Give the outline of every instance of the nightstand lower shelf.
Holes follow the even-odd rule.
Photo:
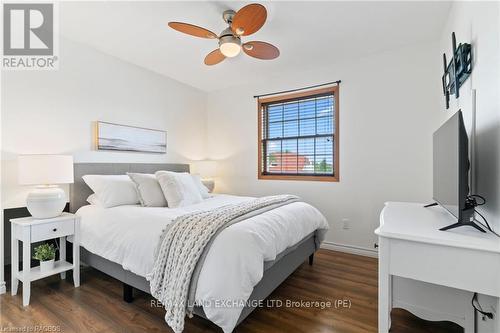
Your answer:
[[[37,266],[30,269],[30,273],[28,275],[28,280],[29,282],[38,280],[46,277],[64,272],[73,269],[74,265],[64,260],[59,260],[54,263],[54,268],[50,270],[45,272],[41,272],[40,267],[41,266]],[[17,275],[18,280],[24,282],[23,271],[19,271]]]

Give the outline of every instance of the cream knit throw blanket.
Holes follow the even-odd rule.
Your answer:
[[[260,198],[237,204],[226,205],[209,211],[201,211],[190,213],[177,217],[162,233],[159,245],[156,250],[153,271],[146,277],[150,282],[151,294],[163,304],[166,310],[165,320],[175,333],[179,333],[183,331],[186,312],[191,316],[193,306],[191,298],[194,299],[195,289],[200,269],[196,265],[201,264],[215,236],[228,226],[250,217],[254,211],[260,213],[298,200],[297,196],[287,195],[279,195]]]

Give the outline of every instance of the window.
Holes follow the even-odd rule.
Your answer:
[[[259,99],[258,105],[259,117],[259,156],[258,175],[259,179],[308,180],[339,181],[338,134],[338,86],[326,88],[274,97]]]

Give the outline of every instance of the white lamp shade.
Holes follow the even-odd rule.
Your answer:
[[[49,185],[73,183],[74,181],[73,166],[73,157],[69,155],[38,155],[18,155],[18,180],[20,185]]]
[[[216,162],[214,161],[207,160],[203,161],[198,161],[193,164],[193,173],[197,173],[198,174],[203,178],[212,178],[217,175],[216,174]]]

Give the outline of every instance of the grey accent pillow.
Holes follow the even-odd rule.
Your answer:
[[[201,181],[203,185],[207,188],[209,193],[212,193],[214,189],[215,185],[215,183],[213,179],[202,179]]]
[[[143,207],[165,207],[168,205],[159,183],[154,174],[130,173],[126,173],[135,184],[139,199],[140,202]]]
[[[157,171],[155,175],[158,181],[170,208],[182,207],[202,202],[203,200],[198,187],[189,173],[180,173],[165,171]]]

